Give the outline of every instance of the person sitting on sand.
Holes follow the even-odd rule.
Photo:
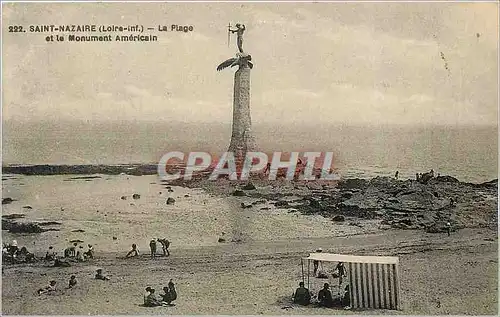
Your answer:
[[[12,240],[12,243],[10,244],[9,251],[10,255],[14,258],[16,257],[19,250],[17,242],[17,240]]]
[[[160,242],[162,246],[163,256],[169,256],[170,254],[168,249],[170,245],[170,241],[165,238],[163,239],[157,238],[158,242]]]
[[[80,246],[79,249],[76,254],[76,257],[75,257],[78,262],[83,262],[85,261],[83,249],[83,246]]]
[[[53,267],[70,267],[71,265],[70,263],[65,260],[64,260],[57,258],[56,258],[54,262]]]
[[[155,294],[155,289],[151,288],[152,287],[147,287],[146,290],[149,294],[144,297],[144,306],[149,307],[153,307],[162,306],[162,302],[159,300],[158,299]]]
[[[167,305],[171,305],[172,300],[173,301],[172,297],[172,293],[171,293],[169,288],[166,286],[164,287],[163,288],[164,294],[159,295],[162,297],[163,303],[164,301]]]
[[[156,249],[157,245],[156,244],[156,240],[154,239],[152,239],[149,244],[151,253],[151,258],[157,257],[156,256]]]
[[[37,260],[36,259],[34,254],[29,252],[26,247],[22,247],[18,253],[18,261],[28,263],[33,263]]]
[[[57,254],[54,250],[52,246],[49,246],[49,248],[47,252],[46,253],[45,260],[50,261],[52,261],[56,259]]]
[[[169,291],[171,296],[171,301],[175,301],[177,298],[177,293],[175,288],[175,284],[173,283],[172,279],[171,279],[168,284]]]
[[[304,282],[300,282],[298,287],[295,292],[293,296],[293,302],[296,304],[302,305],[306,306],[310,304],[311,296],[308,289],[304,287]]]
[[[76,276],[74,275],[73,275],[70,277],[69,284],[68,288],[72,288],[76,286],[77,284]]]
[[[351,306],[350,305],[350,288],[349,284],[347,284],[344,290],[344,293],[342,299],[342,306],[347,307]]]
[[[76,248],[77,244],[76,242],[72,244],[74,245],[70,247],[66,249],[65,249],[64,253],[64,257],[75,257],[76,255]]]
[[[51,281],[50,281],[49,285],[44,288],[42,288],[37,291],[38,295],[45,294],[50,294],[55,292],[56,290],[56,282],[57,281],[53,280]]]
[[[333,300],[331,292],[329,289],[329,284],[327,283],[325,283],[323,289],[319,291],[318,296],[318,301],[320,306],[325,307],[332,307],[333,305]]]
[[[95,279],[98,280],[110,280],[110,278],[104,275],[103,275],[102,271],[104,270],[101,269],[97,269],[96,272]]]
[[[88,251],[85,252],[84,255],[85,258],[93,259],[94,257],[94,253],[93,246],[90,244],[88,244]]]
[[[132,244],[132,250],[127,253],[126,258],[130,257],[134,257],[139,256],[139,249],[138,251],[137,246],[136,244]]]

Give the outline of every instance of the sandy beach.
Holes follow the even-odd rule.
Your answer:
[[[38,256],[42,256],[51,244],[59,253],[75,239],[94,244],[96,259],[67,268],[53,268],[47,263],[3,265],[2,314],[82,314],[353,314],[497,314],[497,233],[495,227],[467,228],[456,231],[449,237],[444,233],[432,234],[417,230],[386,229],[378,220],[362,220],[362,226],[353,226],[347,222],[339,223],[318,215],[306,215],[274,206],[269,199],[255,208],[240,208],[241,202],[251,203],[255,198],[224,196],[220,192],[172,186],[170,192],[155,176],[101,175],[97,178],[76,178],[72,175],[44,176],[9,175],[3,182],[4,197],[12,197],[14,201],[3,206],[3,214],[25,214],[19,221],[56,221],[62,224],[49,227],[60,230],[33,234],[13,234],[2,231],[3,241],[16,240]],[[401,262],[402,311],[373,310],[365,311],[352,311],[295,306],[290,304],[290,297],[301,278],[300,259],[320,246],[327,252],[363,255],[398,255]],[[176,283],[179,296],[174,307],[145,308],[141,306],[145,286],[151,286],[160,291],[171,278]],[[155,237],[167,237],[171,242],[171,257],[152,259],[148,255],[148,241]],[[34,292],[52,279],[57,280],[62,291],[57,295],[37,296]],[[121,259],[132,243],[137,243],[142,254],[140,258]],[[98,266],[111,276],[111,281],[95,281],[92,276]],[[76,289],[64,290],[71,274],[76,274],[79,284]],[[316,293],[325,280],[311,278],[311,289]],[[169,196],[176,200],[172,206],[165,203]],[[133,194],[140,194],[140,199],[132,199]],[[222,237],[226,242],[217,242]]]

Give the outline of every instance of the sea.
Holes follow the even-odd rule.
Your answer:
[[[334,153],[334,166],[343,178],[369,178],[377,176],[393,176],[397,170],[400,178],[415,178],[415,174],[434,170],[436,174],[449,175],[467,182],[483,182],[498,178],[498,126],[454,126],[362,125],[350,125],[339,123],[313,125],[309,124],[259,123],[252,126],[259,149],[266,153],[275,152],[309,151]],[[8,120],[3,122],[2,165],[48,164],[52,165],[101,164],[109,165],[126,164],[157,163],[164,154],[171,151],[191,152],[204,151],[216,154],[226,152],[231,134],[231,123],[115,121],[55,121],[25,122]]]

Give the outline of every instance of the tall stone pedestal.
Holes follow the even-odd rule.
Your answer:
[[[256,151],[256,146],[255,139],[251,129],[250,100],[250,75],[251,71],[249,67],[241,67],[235,74],[234,81],[233,118],[231,140],[228,151],[234,153],[237,163],[241,163],[248,151]]]

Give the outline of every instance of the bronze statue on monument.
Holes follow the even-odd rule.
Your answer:
[[[248,151],[256,151],[256,145],[255,140],[251,128],[250,103],[250,72],[253,67],[251,55],[243,51],[243,35],[246,29],[245,25],[238,23],[236,29],[232,29],[230,24],[228,27],[228,36],[235,33],[237,34],[237,43],[238,51],[235,57],[229,59],[223,62],[217,67],[217,72],[229,67],[239,66],[234,76],[233,101],[233,117],[231,141],[229,147],[229,151],[234,153],[236,161],[240,161],[241,158],[245,156]]]

